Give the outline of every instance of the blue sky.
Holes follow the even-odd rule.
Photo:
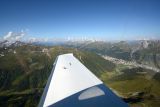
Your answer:
[[[69,36],[77,38],[81,37],[96,38],[103,38],[111,40],[117,40],[144,38],[152,38],[150,37],[159,38],[160,36],[160,0],[0,0],[0,35],[1,37],[5,35],[10,31],[15,32],[20,32],[21,30],[25,30],[29,36],[44,38],[52,38],[56,37],[65,38]]]

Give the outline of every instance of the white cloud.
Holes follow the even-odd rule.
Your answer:
[[[2,38],[5,40],[7,40],[11,42],[18,41],[22,39],[25,35],[25,32],[23,30],[20,32],[7,32],[9,33]]]
[[[11,37],[12,36],[12,32],[7,32],[9,33],[2,38],[5,40]]]
[[[34,37],[30,37],[32,38],[29,38],[29,42],[32,42],[30,43],[35,42],[37,41],[37,38]]]

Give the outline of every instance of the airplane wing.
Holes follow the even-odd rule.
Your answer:
[[[117,96],[107,87],[105,86],[101,80],[100,80],[81,63],[78,59],[73,56],[73,54],[64,54],[58,56],[54,64],[53,63],[54,66],[48,80],[41,98],[39,105],[39,107],[128,107],[128,105],[124,102]]]

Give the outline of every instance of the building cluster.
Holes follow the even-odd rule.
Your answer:
[[[142,64],[138,64],[137,62],[133,61],[126,61],[122,59],[115,58],[108,56],[104,55],[106,56],[103,56],[103,58],[112,62],[116,64],[121,64],[130,66],[139,67],[147,69],[152,70],[156,72],[160,72],[160,69],[146,65]]]

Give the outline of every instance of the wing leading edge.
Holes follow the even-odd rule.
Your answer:
[[[42,96],[39,105],[39,107],[88,107],[127,107],[129,106],[125,103],[112,92],[109,88],[105,86],[101,80],[100,80],[82,64],[78,59],[73,56],[73,54],[64,54],[58,56],[54,64],[53,63],[54,66],[51,72],[50,76],[48,80]]]

